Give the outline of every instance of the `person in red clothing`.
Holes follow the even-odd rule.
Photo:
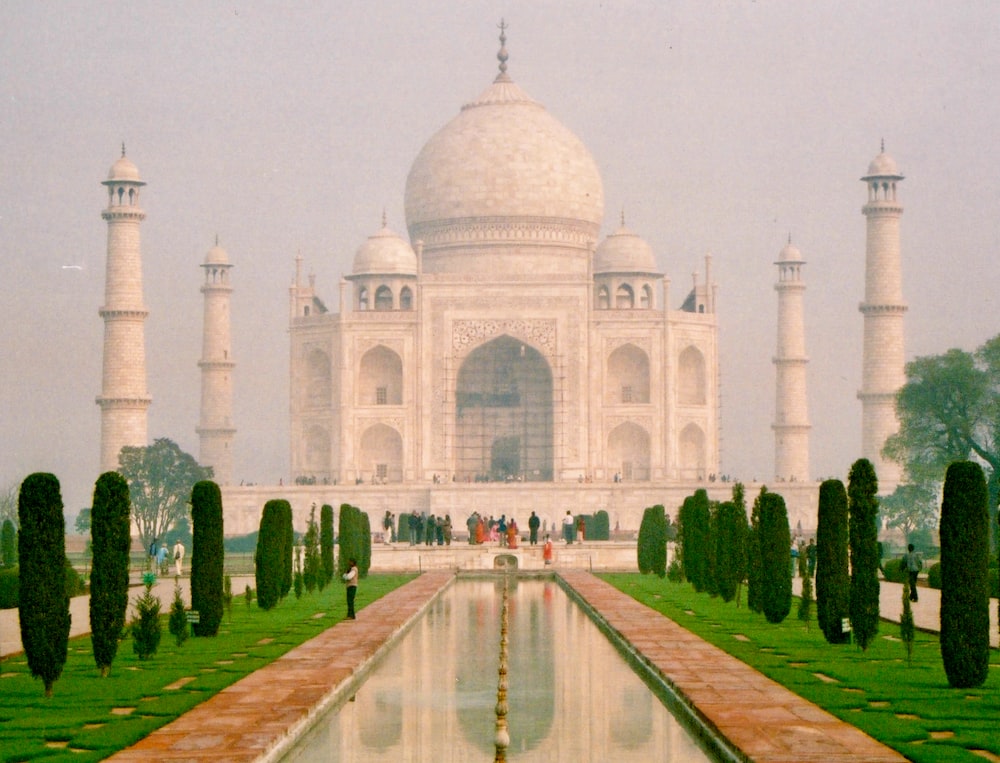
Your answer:
[[[583,515],[578,515],[576,523],[577,534],[581,543],[585,541],[585,523]]]
[[[550,537],[547,533],[543,547],[543,559],[545,565],[551,565],[553,560],[553,545]]]

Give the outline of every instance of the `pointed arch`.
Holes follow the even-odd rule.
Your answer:
[[[401,289],[399,298],[400,300],[400,310],[413,310],[413,293],[409,286],[405,286]]]
[[[597,299],[597,309],[606,310],[610,308],[610,293],[607,286],[602,285],[598,290]]]
[[[379,423],[372,426],[364,431],[361,438],[358,465],[359,473],[366,482],[397,483],[402,481],[403,471],[403,449],[402,438],[399,432],[388,425]]]
[[[618,472],[624,481],[648,481],[650,477],[650,437],[647,431],[633,422],[625,422],[614,428],[609,434],[607,448],[609,469]]]
[[[634,292],[631,286],[627,284],[620,284],[616,291],[615,309],[630,309],[634,308],[635,302]]]
[[[648,404],[650,399],[650,365],[648,355],[634,344],[628,343],[614,350],[607,359],[607,383],[605,391],[605,404]]]
[[[697,424],[689,423],[681,432],[679,440],[679,462],[682,479],[704,479],[707,461],[706,452],[706,439],[703,431]]]
[[[403,376],[402,360],[396,352],[383,345],[378,345],[364,353],[360,362],[357,383],[357,396],[359,405],[402,405]]]
[[[705,405],[707,398],[707,389],[706,366],[704,357],[700,350],[693,346],[689,346],[680,353],[678,360],[678,402],[685,405]]]
[[[326,476],[330,469],[330,456],[331,452],[329,431],[318,425],[312,425],[305,432],[305,447],[304,470],[305,474],[315,476],[319,475]]]
[[[327,406],[331,404],[332,386],[332,376],[330,359],[326,352],[315,348],[307,354],[307,406]]]
[[[389,311],[393,309],[393,296],[392,291],[388,285],[381,285],[375,290],[374,309],[378,311]]]

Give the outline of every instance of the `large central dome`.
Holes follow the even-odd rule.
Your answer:
[[[496,269],[498,257],[525,268],[524,256],[532,257],[530,268],[533,272],[577,271],[596,241],[603,216],[603,189],[597,166],[583,143],[509,78],[502,63],[500,76],[474,101],[468,104],[426,143],[411,168],[405,190],[406,219],[411,240],[425,242],[425,272],[455,272],[481,269],[476,262],[490,249],[489,268]]]

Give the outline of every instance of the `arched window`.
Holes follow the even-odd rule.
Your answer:
[[[403,477],[403,452],[402,439],[399,432],[384,424],[377,424],[365,430],[361,438],[359,460],[357,467],[361,476],[366,482],[393,483],[401,482]]]
[[[650,309],[653,307],[652,288],[647,284],[642,287],[640,298],[640,307],[643,309]]]
[[[644,429],[634,423],[626,422],[613,429],[608,438],[608,469],[619,474],[624,481],[648,481],[650,477],[650,436]]]
[[[598,309],[605,310],[610,308],[610,297],[608,288],[605,286],[601,286],[598,292],[598,303],[597,305]]]
[[[358,399],[360,405],[401,405],[403,377],[401,357],[395,352],[385,346],[379,345],[366,352],[361,359],[358,381]]]
[[[412,292],[410,288],[404,286],[400,292],[400,310],[412,310]]]
[[[705,444],[705,434],[696,424],[690,423],[681,431],[679,445],[679,458],[681,475],[682,479],[703,479],[706,465]]]
[[[634,293],[631,287],[627,284],[623,284],[618,287],[616,294],[616,309],[632,309],[634,306]]]
[[[706,366],[703,354],[696,347],[690,346],[680,353],[678,361],[678,400],[681,404],[692,405],[704,405],[707,399],[706,378]]]
[[[648,357],[644,351],[632,344],[626,344],[612,352],[607,361],[607,380],[605,398],[607,404],[644,404],[650,401],[650,369]]]
[[[375,293],[375,310],[380,311],[385,311],[392,310],[393,306],[393,298],[391,289],[387,286],[383,285],[378,287]]]
[[[307,362],[307,404],[311,406],[326,406],[331,404],[331,366],[329,356],[317,348],[308,353]]]
[[[369,308],[369,295],[367,287],[360,287],[358,291],[358,306],[360,311],[367,311]]]

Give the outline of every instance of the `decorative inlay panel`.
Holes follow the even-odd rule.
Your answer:
[[[544,355],[553,356],[556,350],[556,321],[552,319],[500,319],[469,320],[459,319],[452,321],[452,348],[456,356],[461,357],[486,340],[502,334],[507,334],[524,340],[542,349]]]

